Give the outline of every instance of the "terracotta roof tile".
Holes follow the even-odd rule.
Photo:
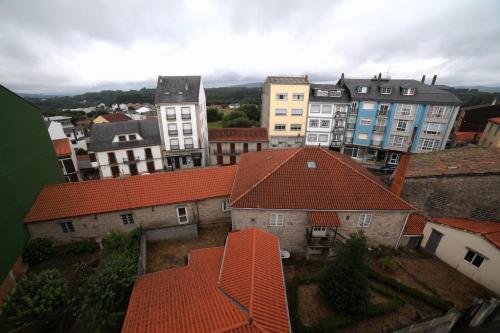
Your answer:
[[[441,176],[448,176],[468,174],[496,173],[500,172],[500,148],[485,148],[473,147],[471,148],[460,148],[448,149],[441,151],[422,154],[412,154],[406,176],[406,178]]]
[[[128,116],[122,113],[117,113],[113,114],[102,114],[101,116],[109,122],[127,121],[132,120]]]
[[[410,215],[404,230],[404,235],[423,235],[423,231],[426,223],[426,218],[422,215],[418,213],[412,213]]]
[[[434,218],[430,221],[437,223],[449,226],[454,228],[463,230],[482,235],[484,237],[494,245],[500,249],[500,223],[496,222],[491,222],[458,218]]]
[[[209,129],[209,137],[208,141],[230,142],[243,141],[263,141],[267,142],[269,140],[267,130],[266,128],[224,128],[218,129]]]
[[[231,206],[237,208],[299,209],[316,210],[416,210],[410,204],[392,193],[371,174],[354,160],[341,154],[318,148],[307,147],[242,154],[231,197]],[[307,161],[314,161],[317,168],[308,168]]]
[[[461,132],[457,131],[452,135],[454,135],[455,141],[455,143],[459,144],[463,144],[465,143],[474,141],[474,140],[479,138],[481,134],[481,132]]]
[[[70,142],[68,138],[64,138],[60,139],[52,140],[55,152],[58,157],[70,155],[72,154],[72,148]]]
[[[219,167],[187,170],[174,172],[156,173],[151,175],[133,176],[120,179],[110,179],[52,185],[45,186],[40,193],[25,218],[26,223],[73,217],[144,207],[194,201],[214,197],[229,196],[236,171],[237,166]]]
[[[90,156],[88,155],[76,155],[77,162],[78,161],[90,161]]]
[[[495,124],[499,124],[500,126],[500,117],[496,117],[488,119],[489,121],[495,123]]]
[[[281,262],[277,237],[255,228],[229,234],[225,249],[221,247],[216,248],[192,250],[186,267],[171,269],[142,276],[137,280],[133,289],[123,327],[121,332],[232,332],[236,333],[251,332],[289,332],[290,330]]]
[[[341,223],[336,212],[332,211],[309,211],[308,214],[310,224],[314,227],[338,227],[342,224]]]

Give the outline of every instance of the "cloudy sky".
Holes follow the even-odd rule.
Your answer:
[[[0,83],[18,92],[45,93],[70,93],[90,90],[153,87],[158,75],[184,75],[201,74],[209,86],[261,81],[268,75],[309,75],[314,81],[336,81],[343,71],[347,77],[370,77],[379,72],[388,72],[394,78],[419,78],[426,73],[428,78],[438,73],[438,84],[463,85],[500,85],[500,0],[367,1],[355,0],[336,1],[332,0],[299,1],[293,0],[136,0],[0,0]]]

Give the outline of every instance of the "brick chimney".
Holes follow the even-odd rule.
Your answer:
[[[426,77],[427,76],[423,75],[421,81],[421,83],[425,83],[425,79]]]
[[[309,83],[308,76],[308,75],[307,73],[304,77],[305,82],[308,83]]]
[[[407,172],[410,160],[410,155],[411,149],[414,139],[416,135],[417,128],[414,128],[409,144],[408,143],[408,148],[406,152],[402,154],[397,167],[392,177],[392,181],[390,189],[392,192],[398,196],[400,196],[402,192],[404,186],[404,182]]]
[[[437,75],[434,75],[432,81],[431,85],[435,85],[437,77]]]

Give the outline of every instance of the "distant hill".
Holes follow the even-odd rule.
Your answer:
[[[453,88],[460,89],[475,89],[481,92],[496,93],[500,93],[500,87],[481,86],[457,86]]]
[[[239,84],[230,86],[230,87],[234,87],[251,88],[261,88],[263,84],[263,82],[255,82],[251,83]]]

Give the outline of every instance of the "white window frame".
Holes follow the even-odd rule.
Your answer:
[[[301,124],[291,124],[290,127],[290,131],[301,131],[302,129]]]
[[[189,219],[187,207],[185,206],[179,206],[181,207],[176,207],[176,208],[178,223],[180,225],[188,224],[189,223]],[[180,214],[180,209],[184,209],[185,213],[186,214]],[[184,220],[185,217],[185,222]]]
[[[311,104],[311,111],[309,112],[314,113],[320,113],[321,109],[321,105],[319,104]],[[317,107],[317,112],[316,110]]]
[[[176,118],[176,112],[174,107],[167,107],[166,110],[166,116],[167,120],[175,120]],[[174,119],[168,119],[169,116],[174,116]]]
[[[231,208],[229,206],[229,199],[224,199],[221,204],[222,206],[222,210],[223,212],[227,212],[231,210]]]
[[[172,150],[172,146],[176,146],[179,147],[176,149],[180,149],[179,140],[180,139],[175,138],[171,138],[169,141],[170,147]],[[173,144],[173,142],[177,142],[177,144],[175,144],[177,145]]]
[[[467,248],[466,249],[467,251],[464,256],[464,261],[465,261],[477,268],[480,268],[481,266],[487,258],[483,255],[471,249]],[[473,263],[476,258],[482,258],[481,264],[477,265]],[[473,255],[473,256],[470,261],[466,259],[467,256],[470,251]]]
[[[371,119],[369,118],[360,118],[360,125],[371,125]]]
[[[418,143],[418,147],[416,147],[420,150],[427,151],[438,151],[440,147],[441,143],[441,140],[435,139],[420,138]]]
[[[403,136],[399,136],[395,135],[392,137],[391,144],[392,146],[399,147],[403,147],[405,143],[405,137]]]
[[[328,97],[328,92],[327,90],[317,89],[316,90],[316,96],[321,97]]]
[[[402,95],[411,96],[415,94],[415,88],[402,88]]]
[[[132,213],[126,213],[124,214],[120,214],[122,221],[123,224],[126,225],[133,224],[135,223],[134,218]]]
[[[395,127],[396,132],[407,132],[408,128],[409,121],[405,120],[397,120],[396,125],[396,129]]]
[[[331,114],[333,109],[332,105],[328,104],[323,104],[321,109],[321,113],[324,114]],[[328,110],[329,107],[329,111],[327,111],[325,111],[325,108]]]
[[[330,128],[330,120],[328,119],[322,119],[320,122],[320,128]]]
[[[400,157],[400,154],[394,152],[389,155],[388,162],[386,163],[393,165],[397,165],[399,161]]]
[[[317,142],[317,134],[313,133],[309,133],[308,135],[307,133],[307,141],[310,142]]]
[[[292,96],[292,100],[295,101],[304,101],[304,93],[293,93]]]
[[[274,129],[276,131],[286,131],[286,124],[275,124]],[[281,128],[282,127],[284,128]]]
[[[364,214],[360,214],[358,220],[358,227],[367,227],[370,225],[373,218],[373,214],[365,213]]]
[[[328,94],[329,97],[341,97],[342,93],[342,90],[336,89],[332,90],[330,90]]]
[[[401,104],[398,110],[397,114],[401,116],[413,116],[414,114],[414,106],[411,104]]]
[[[276,100],[281,101],[287,101],[288,97],[288,93],[276,93]]]
[[[291,110],[291,115],[294,116],[302,116],[303,114],[303,109],[302,109],[295,108]]]
[[[424,133],[430,135],[441,135],[443,131],[443,124],[439,123],[434,123],[430,122],[425,124],[423,132]]]
[[[287,109],[285,108],[276,108],[275,111],[275,116],[287,116]]]
[[[191,145],[194,149],[194,141],[192,137],[187,137],[185,138],[184,139],[184,147],[189,146],[187,145]]]
[[[314,128],[319,128],[319,123],[320,125],[319,119],[310,119],[309,122],[309,127]]]
[[[364,94],[368,92],[368,87],[366,86],[359,86],[356,88],[356,92],[360,94]]]
[[[284,214],[276,213],[271,213],[270,218],[270,226],[284,226]]]
[[[66,221],[58,223],[59,224],[61,229],[63,233],[74,233],[75,231],[75,229],[72,221]]]
[[[433,106],[430,116],[431,118],[444,119],[449,117],[449,108],[446,106]]]
[[[318,142],[328,142],[328,136],[330,135],[326,134],[318,134]],[[325,140],[320,139],[322,138]]]
[[[383,94],[387,95],[392,93],[392,88],[390,87],[382,87],[381,90],[381,94]]]

